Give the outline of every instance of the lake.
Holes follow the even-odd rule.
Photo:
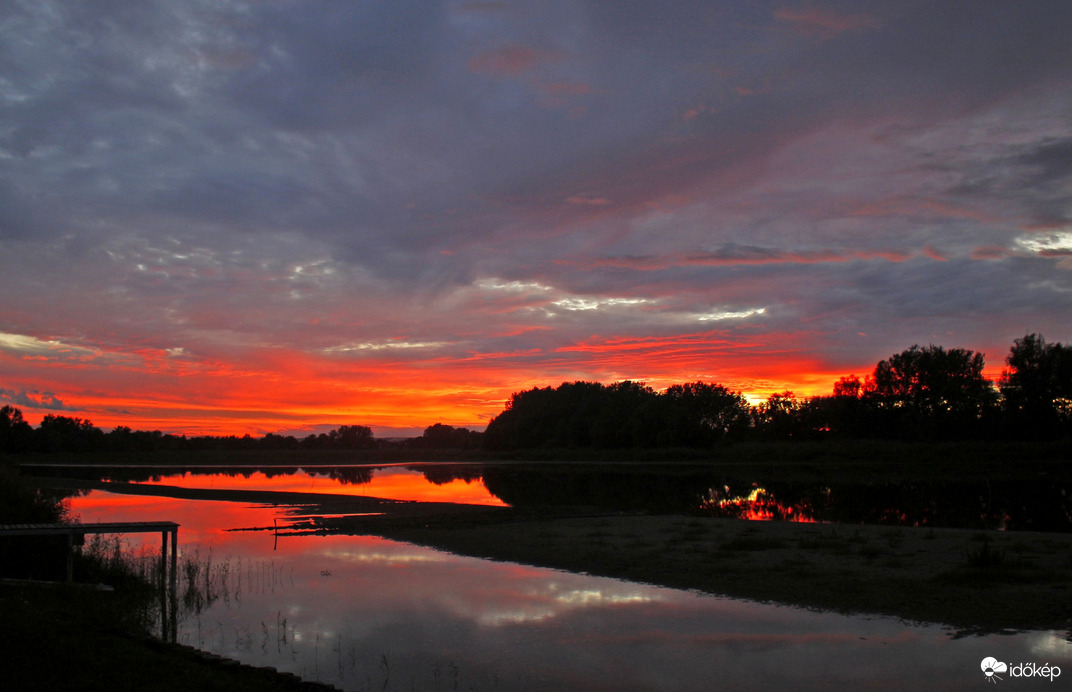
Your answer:
[[[251,664],[271,666],[348,690],[589,690],[832,689],[974,689],[997,678],[1020,687],[1054,688],[1050,680],[1023,674],[1048,664],[1072,673],[1072,649],[1067,632],[1038,631],[958,638],[942,626],[904,623],[892,618],[836,615],[451,554],[371,536],[276,535],[273,531],[241,531],[289,521],[288,508],[239,502],[194,500],[93,490],[70,499],[71,510],[85,522],[170,520],[180,523],[180,610],[177,641]],[[399,467],[244,471],[237,474],[170,473],[156,468],[145,473],[144,484],[174,487],[349,494],[405,500],[504,503],[492,489],[520,487],[470,470],[428,475],[418,468]],[[1009,665],[989,678],[980,663],[990,656]],[[152,540],[145,550],[160,550]]]
[[[424,502],[456,502],[479,505],[542,506],[583,506],[615,511],[700,514],[733,518],[1004,530],[1072,532],[1072,483],[1046,474],[1026,474],[1022,477],[993,479],[973,476],[955,480],[885,480],[828,478],[821,481],[789,481],[767,478],[761,474],[729,475],[710,465],[684,463],[668,465],[597,463],[492,464],[466,463],[385,464],[381,465],[272,466],[203,467],[198,469],[127,465],[113,468],[48,465],[24,465],[26,474],[137,482],[187,488],[322,493],[388,498]]]

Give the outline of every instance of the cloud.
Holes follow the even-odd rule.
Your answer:
[[[844,14],[833,11],[811,7],[792,8],[784,7],[774,11],[774,17],[779,21],[789,23],[797,32],[825,40],[833,38],[843,33],[878,29],[882,25],[877,18],[867,13],[858,13]]]
[[[323,350],[327,353],[354,353],[417,349],[435,349],[447,345],[447,342],[433,342],[411,341],[399,339],[387,341],[354,343],[329,347]]]
[[[1066,38],[1072,7],[1053,2],[982,3],[967,23],[957,3],[706,3],[623,3],[611,13],[584,2],[342,3],[120,3],[11,2],[0,10],[0,348],[0,381],[13,392],[60,392],[95,421],[125,411],[155,428],[173,429],[210,418],[218,429],[328,423],[341,414],[404,427],[486,420],[514,390],[563,378],[713,378],[760,391],[829,389],[821,377],[864,367],[914,342],[999,349],[1029,329],[1061,341],[1072,277],[1067,246],[1072,46]]]
[[[880,259],[897,262],[907,260],[912,255],[895,251],[877,251],[873,252],[820,250],[814,251],[779,251],[761,247],[728,245],[716,251],[690,255],[682,259],[683,264],[710,265],[736,265],[796,263],[811,264],[817,263],[844,262],[860,259]]]
[[[794,264],[821,264],[857,261],[882,260],[892,262],[902,262],[914,257],[916,253],[891,250],[862,251],[854,250],[808,250],[792,251],[756,246],[747,246],[730,243],[714,251],[693,253],[681,255],[634,257],[625,256],[613,257],[601,257],[574,261],[578,265],[596,268],[629,269],[641,271],[659,271],[674,267],[701,266],[736,266]],[[921,254],[932,259],[941,259],[930,247],[922,249]]]
[[[560,58],[554,54],[537,50],[528,46],[516,45],[511,45],[484,52],[474,56],[468,61],[468,66],[471,71],[497,77],[514,77],[529,72],[538,65],[556,62]]]
[[[597,207],[602,206],[607,206],[613,204],[610,199],[603,197],[592,197],[577,195],[566,197],[567,204],[586,206],[593,206]]]
[[[1037,233],[1030,236],[1021,236],[1014,241],[1016,245],[1030,252],[1036,253],[1044,257],[1067,257],[1072,256],[1072,229],[1047,233]]]
[[[52,392],[29,391],[23,390],[0,389],[0,400],[8,403],[17,407],[58,411],[75,411],[79,409],[67,405]]]
[[[5,350],[27,359],[77,361],[97,358],[101,355],[98,350],[70,344],[54,339],[45,340],[26,335],[5,333],[0,333],[0,350]]]

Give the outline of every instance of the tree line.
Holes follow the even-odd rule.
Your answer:
[[[863,380],[853,374],[837,380],[830,395],[799,398],[789,391],[774,394],[758,405],[750,405],[742,393],[714,383],[696,382],[673,385],[661,393],[639,382],[625,381],[608,385],[581,381],[515,393],[482,433],[438,423],[425,429],[422,436],[399,442],[376,439],[368,425],[345,425],[329,432],[299,438],[274,434],[261,436],[194,437],[132,430],[122,425],[107,434],[84,419],[48,414],[36,429],[29,425],[17,407],[0,407],[0,452],[93,452],[177,450],[363,450],[392,445],[415,449],[452,449],[502,451],[537,448],[626,448],[705,447],[728,441],[863,438],[918,440],[979,439],[1050,439],[1072,436],[1072,346],[1048,342],[1039,334],[1030,334],[1015,340],[1005,360],[1006,367],[996,384],[983,376],[984,355],[965,349],[914,345],[879,362]]]
[[[300,438],[269,433],[261,437],[245,436],[192,436],[168,434],[157,431],[138,431],[122,425],[106,433],[86,419],[49,414],[45,415],[37,429],[30,426],[19,409],[5,404],[0,410],[0,452],[31,452],[54,453],[182,451],[221,450],[278,450],[282,449],[307,450],[355,450],[375,448],[381,442],[376,440],[370,427],[362,425],[344,425],[327,433],[313,434]]]
[[[675,385],[660,393],[640,383],[625,381],[606,386],[591,382],[576,382],[515,393],[502,413],[490,422],[484,435],[484,448],[499,450],[535,448],[639,448],[711,445],[726,441],[755,440],[798,440],[832,438],[868,438],[914,440],[1014,439],[1050,439],[1072,436],[1072,346],[1046,342],[1040,334],[1030,334],[1015,340],[1005,361],[1006,368],[996,384],[984,376],[984,355],[967,349],[914,345],[879,362],[863,380],[853,374],[837,380],[830,395],[799,398],[789,391],[773,394],[758,405],[750,405],[742,394],[718,384],[699,382]]]

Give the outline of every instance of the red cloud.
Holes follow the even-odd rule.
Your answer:
[[[981,246],[973,249],[971,253],[971,258],[975,260],[997,260],[1006,258],[1010,254],[1007,248],[998,246]]]
[[[761,247],[741,246],[730,246],[712,252],[698,253],[681,256],[629,256],[596,258],[573,262],[559,261],[558,264],[572,264],[595,268],[627,269],[639,271],[655,271],[677,266],[739,266],[743,265],[840,263],[861,260],[880,259],[893,262],[903,262],[915,257],[915,253],[891,250],[859,251],[838,250],[786,251]],[[932,259],[941,260],[945,258],[928,245],[921,253]]]
[[[861,13],[855,14],[840,14],[832,11],[815,8],[783,8],[775,11],[774,16],[777,20],[790,23],[797,32],[824,40],[832,38],[842,33],[852,31],[859,31],[878,28],[880,24],[877,19],[870,15]]]
[[[805,264],[849,262],[855,260],[883,259],[894,262],[907,261],[913,254],[890,250],[882,251],[843,251],[823,250],[792,252],[750,247],[729,247],[716,252],[695,254],[686,257],[678,264],[691,265],[732,266],[737,265],[782,264]]]
[[[928,244],[923,249],[923,254],[928,257],[937,261],[946,261],[949,259],[943,255],[936,249],[932,246]]]
[[[567,197],[565,201],[569,204],[587,206],[606,206],[612,204],[611,200],[604,197],[589,197],[578,195]]]
[[[529,47],[517,45],[511,45],[496,50],[485,52],[475,56],[468,61],[468,67],[473,72],[500,77],[510,77],[519,75],[528,71],[538,64],[548,62],[553,62],[558,59],[554,54],[542,52]]]

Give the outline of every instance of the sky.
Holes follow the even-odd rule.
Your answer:
[[[916,344],[980,350],[995,378],[1014,339],[1036,332],[1057,343],[1072,338],[1072,2],[778,0],[774,2],[653,1],[165,0],[7,0],[0,9],[0,403],[19,407],[32,425],[48,414],[87,418],[106,431],[116,426],[192,434],[303,433],[349,424],[370,425],[378,436],[414,433],[436,422],[482,429],[514,392],[571,381],[641,381],[656,389],[700,379],[741,391],[754,402],[787,389],[801,396],[829,394],[839,376],[870,373],[877,362]]]

